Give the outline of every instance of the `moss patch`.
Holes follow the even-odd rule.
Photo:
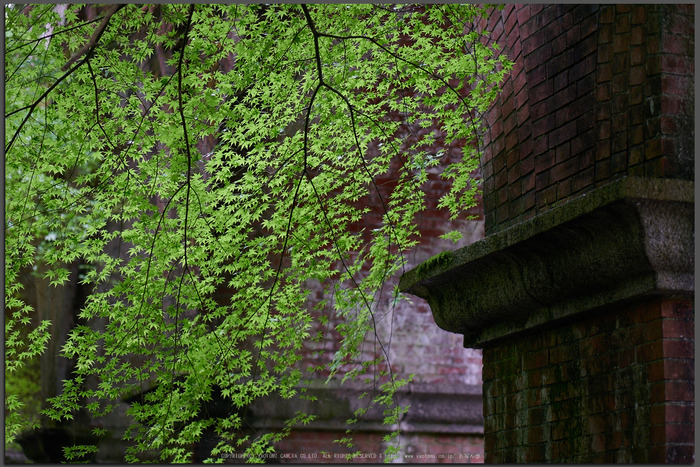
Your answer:
[[[449,266],[452,262],[452,251],[444,251],[433,257],[421,264],[416,268],[416,273],[419,279],[423,279],[433,270],[440,268],[445,268]]]

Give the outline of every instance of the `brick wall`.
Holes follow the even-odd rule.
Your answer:
[[[600,182],[610,176],[625,173],[639,176],[692,178],[693,122],[694,87],[693,40],[694,29],[692,5],[684,5],[671,7],[638,5],[619,5],[601,7],[597,66],[596,121],[599,130],[596,136],[596,183]]]
[[[363,346],[364,360],[384,357],[381,345],[387,350],[393,376],[398,379],[414,377],[405,391],[416,393],[416,385],[435,385],[435,400],[446,394],[459,394],[469,387],[481,390],[481,349],[464,349],[460,335],[446,332],[437,327],[427,304],[404,301],[393,303],[392,295],[399,279],[397,275],[389,279],[372,304],[376,327],[367,337]],[[448,462],[452,463],[483,462],[483,428],[480,397],[468,402],[479,409],[478,423],[455,419],[447,421],[435,413],[433,423],[404,424],[399,442],[399,462]],[[406,256],[405,271],[439,253],[463,247],[484,237],[484,224],[481,200],[456,220],[450,220],[448,211],[437,207],[440,197],[450,190],[451,182],[440,177],[442,167],[428,168],[428,179],[422,188],[426,194],[426,208],[416,221],[421,236],[419,245]],[[276,446],[282,462],[346,462],[342,455],[348,452],[332,442],[344,436],[344,432],[328,429],[328,421],[324,428],[308,427],[294,431],[292,435]],[[302,366],[305,370],[329,365],[340,345],[340,335],[335,328],[344,322],[327,306],[319,312],[327,317],[327,325],[315,320],[310,335],[323,334],[324,340],[304,343]],[[388,201],[402,171],[411,170],[405,165],[408,161],[395,158],[390,171],[376,178],[368,196],[359,200],[358,205],[371,207],[371,212],[356,227],[358,232],[364,230],[368,242],[373,229],[380,227],[384,213],[382,204]],[[410,154],[419,137],[432,133],[438,134],[436,140],[426,151],[442,154],[444,165],[461,160],[463,140],[446,145],[439,129],[403,125],[401,154]],[[380,455],[385,450],[383,438],[391,427],[359,429],[352,437],[361,453]],[[332,301],[333,297],[321,284],[309,282],[305,287],[311,291],[310,302]],[[438,238],[454,229],[460,231],[464,236],[458,243]],[[322,370],[310,375],[318,382],[323,380],[329,373]],[[370,159],[378,155],[378,149],[370,146],[365,157]],[[365,457],[353,461],[382,462],[376,457]],[[340,456],[328,458],[319,455],[324,450]],[[343,427],[345,419],[337,418],[334,426]],[[409,421],[417,408],[414,404],[407,415]],[[303,460],[300,453],[308,454]]]
[[[409,393],[415,385],[436,385],[436,391],[459,393],[466,386],[480,389],[482,360],[480,349],[467,349],[462,346],[462,336],[444,331],[436,326],[427,303],[402,301],[393,305],[391,295],[398,282],[398,276],[388,281],[381,296],[375,301],[376,333],[388,352],[394,376],[399,379],[413,375],[413,383],[408,385]],[[402,426],[397,461],[412,463],[483,463],[483,426],[481,420],[460,433],[459,420],[444,422],[436,414],[434,423],[428,427]],[[406,258],[406,271],[442,251],[457,249],[483,238],[484,232],[481,204],[467,213],[476,218],[449,221],[449,213],[436,207],[439,196],[449,188],[449,183],[432,172],[426,187],[428,208],[417,221],[421,235],[421,242]],[[351,452],[332,442],[347,435],[340,431],[308,428],[294,431],[291,436],[276,445],[279,462],[334,463],[348,461],[342,456]],[[339,334],[333,330],[343,321],[326,308],[322,311],[330,318],[326,327],[315,321],[311,334],[321,331],[326,337],[322,342],[305,342],[303,350],[305,356],[301,366],[309,368],[328,364],[339,346]],[[355,458],[352,462],[384,462],[378,456],[386,450],[383,438],[388,432],[380,430],[368,431],[360,429],[352,436],[358,450],[369,457]],[[369,335],[365,344],[365,358],[369,360],[381,356],[373,335]],[[312,290],[312,302],[330,298],[320,285],[309,283],[308,288]],[[452,230],[459,230],[465,237],[456,244],[438,237]],[[376,195],[365,203],[370,206],[381,206]],[[377,182],[378,186],[392,181],[390,172],[386,178]],[[366,222],[362,225],[369,231],[377,225]],[[331,453],[331,458],[320,455],[322,450]],[[469,403],[481,407],[480,398]],[[445,148],[449,158],[454,148]],[[377,221],[381,218],[381,212],[372,218]],[[409,417],[417,407],[413,406],[409,411]],[[328,373],[320,372],[315,376],[322,377]],[[344,420],[336,420],[341,427]]]
[[[548,461],[585,463],[642,462],[691,462],[693,458],[694,422],[694,308],[689,300],[659,300],[643,303],[633,303],[615,310],[604,310],[585,319],[532,335],[514,338],[484,350],[485,439],[486,461],[499,463]]]
[[[483,163],[486,234],[492,233],[532,217],[564,201],[624,175],[693,179],[694,47],[693,5],[509,5],[488,19],[494,39],[504,46],[504,51],[515,64],[498,100],[487,116],[489,126]]]
[[[434,399],[440,399],[440,393],[450,395],[459,394],[467,387],[481,389],[481,349],[463,349],[461,335],[445,332],[436,326],[427,304],[403,301],[393,304],[391,295],[399,279],[398,275],[386,282],[381,295],[375,301],[376,335],[388,352],[393,375],[399,379],[413,375],[413,383],[408,385],[407,391],[415,393],[417,385],[435,385]],[[479,408],[478,423],[464,427],[465,421],[457,418],[446,422],[440,414],[433,414],[433,423],[404,423],[399,441],[399,462],[454,463],[483,462],[483,427],[480,412],[480,398],[469,402]],[[484,225],[481,199],[459,219],[451,221],[446,210],[437,208],[439,198],[449,190],[451,182],[440,177],[438,168],[432,168],[423,189],[426,194],[426,208],[416,220],[421,235],[420,243],[406,258],[405,271],[439,253],[464,247],[484,237]],[[292,435],[276,446],[280,454],[320,453],[323,449],[339,455],[347,452],[331,442],[345,435],[340,431],[308,429],[294,431]],[[328,326],[315,321],[311,334],[322,332],[326,337],[323,341],[305,343],[302,367],[309,368],[328,364],[339,346],[339,335],[334,328],[344,322],[327,307],[322,311],[328,318]],[[380,226],[383,214],[382,202],[388,200],[405,162],[397,158],[392,163],[392,170],[374,180],[375,185],[369,196],[358,201],[360,205],[372,207],[370,215],[357,227],[368,233]],[[400,152],[410,154],[418,136],[437,132],[436,142],[426,150],[432,153],[441,153],[445,164],[461,160],[463,140],[446,146],[439,129],[403,126],[401,128],[403,140]],[[378,454],[384,452],[385,445],[382,439],[386,432],[360,429],[354,437],[361,452]],[[374,335],[369,334],[364,345],[365,358],[369,360],[382,356]],[[309,283],[307,288],[313,291],[311,301],[333,300],[320,284]],[[453,230],[463,233],[463,239],[457,243],[438,237]],[[305,462],[343,462],[343,458],[307,457]],[[303,462],[300,456],[279,459],[284,462]],[[379,153],[370,146],[366,157],[371,158]],[[419,408],[415,404],[409,410],[408,421]],[[369,457],[355,461],[382,462],[377,458]],[[323,377],[327,373],[319,372],[316,376]]]
[[[512,5],[492,13],[484,23],[515,65],[495,103],[488,112],[482,163],[485,239],[446,256],[442,263],[427,263],[404,275],[402,289],[428,300],[442,328],[465,335],[465,345],[483,346],[484,446],[487,462],[636,462],[691,463],[694,459],[694,271],[688,260],[693,261],[694,99],[694,5]],[[626,248],[636,245],[627,256],[617,244],[624,237]],[[614,218],[604,215],[615,206],[622,208]]]
[[[460,348],[461,337],[437,328],[427,304],[404,301],[393,303],[392,295],[400,277],[396,276],[388,279],[380,295],[376,297],[373,303],[377,335],[382,344],[386,344],[394,373],[400,379],[413,374],[415,383],[427,383],[481,385],[481,350]],[[449,211],[436,208],[440,197],[449,190],[451,182],[440,177],[437,168],[432,168],[424,188],[426,195],[426,208],[416,221],[421,236],[419,244],[406,255],[405,271],[443,251],[457,249],[480,240],[484,235],[483,211],[481,203],[470,209],[457,220],[449,220]],[[327,306],[320,312],[328,318],[328,326],[317,322],[312,323],[311,335],[321,332],[325,337],[322,342],[305,342],[303,368],[310,368],[329,363],[340,344],[340,335],[334,328],[344,322]],[[357,225],[358,231],[363,228],[368,242],[373,229],[381,226],[383,212],[381,199],[388,200],[390,193],[388,187],[395,185],[401,168],[398,161],[394,161],[391,171],[374,181],[382,192],[382,199],[375,190],[367,197],[359,200],[358,204],[372,207],[372,212]],[[311,291],[310,302],[318,303],[325,299],[332,304],[332,295],[325,290],[321,284],[309,282],[305,288]],[[446,160],[456,161],[462,157],[458,142],[447,147],[438,143],[432,148],[435,152],[442,151]],[[369,335],[365,346],[367,359],[371,360],[379,356],[381,351],[375,344],[375,336]],[[461,231],[463,239],[456,243],[438,237],[453,230]],[[414,128],[410,132],[417,133],[434,130]],[[407,148],[413,143],[408,137],[404,144]],[[318,377],[325,377],[328,373],[320,372]],[[367,157],[371,158],[375,154],[370,150]]]
[[[515,65],[496,103],[488,112],[482,168],[485,233],[489,236],[626,176],[693,179],[694,45],[693,6],[663,5],[508,5],[492,14],[484,23]],[[484,348],[483,367],[485,428],[483,442],[487,462],[690,462],[694,457],[693,435],[694,415],[694,354],[692,301],[651,298],[610,306],[567,321],[490,343]],[[437,331],[423,304],[400,306],[385,315],[379,330],[391,345],[392,360],[399,377],[413,372],[422,383],[473,384],[479,373],[479,351],[454,352],[458,337]],[[437,454],[429,462],[481,461],[468,453],[481,449],[481,437],[409,432],[403,435],[401,454],[404,462],[419,462]],[[448,223],[445,214],[429,209],[421,226],[426,236],[409,268],[442,251],[463,247],[479,237],[480,233],[455,246],[435,241],[437,236],[454,228],[465,231],[482,229]],[[296,431],[284,448],[302,452],[329,434]],[[437,196],[446,186],[434,176],[429,185]],[[334,345],[330,340],[322,350],[328,351]]]

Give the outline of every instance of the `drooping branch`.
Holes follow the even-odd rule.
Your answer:
[[[100,38],[106,29],[113,15],[126,5],[122,4],[115,4],[110,7],[105,14],[101,22],[95,30],[87,43],[71,56],[65,65],[61,69],[63,71],[67,70],[70,66],[86,54],[90,56],[94,50]]]
[[[186,120],[184,114],[182,96],[182,69],[185,49],[187,45],[189,32],[191,27],[195,4],[190,4],[178,65],[178,104],[184,138],[185,150],[187,158],[187,173],[185,182],[186,186],[185,205],[185,214],[183,228],[184,267],[180,279],[178,287],[176,308],[179,307],[182,286],[185,275],[189,270],[187,251],[187,245],[188,241],[187,237],[191,184],[191,168],[192,164]],[[164,414],[161,431],[166,428],[165,422],[170,415],[170,411],[172,403],[173,392],[170,392],[167,405],[167,409]],[[174,329],[174,336],[178,338],[178,347],[180,344],[180,340],[178,334],[178,326],[179,314],[176,310],[175,316]],[[174,358],[172,363],[171,374],[171,385],[174,381],[176,376],[175,371],[175,365],[178,358]]]
[[[454,26],[443,45],[439,28],[420,29],[430,17],[367,14],[367,7],[279,7],[212,7],[190,6],[171,7],[155,21],[110,9],[111,21],[100,16],[91,27],[62,35],[76,53],[67,66],[74,71],[84,62],[88,65],[62,82],[43,121],[39,118],[45,99],[22,109],[34,112],[16,140],[33,157],[9,156],[11,193],[26,194],[26,205],[37,199],[36,222],[12,228],[12,249],[23,252],[22,235],[42,241],[41,224],[64,229],[66,235],[47,245],[53,265],[69,247],[81,258],[98,265],[84,279],[98,289],[84,309],[85,317],[103,317],[107,327],[70,337],[67,348],[81,359],[74,378],[95,377],[99,388],[84,387],[85,397],[115,404],[124,392],[153,390],[128,410],[135,423],[128,433],[134,441],[125,458],[138,463],[136,455],[152,449],[161,461],[191,462],[191,453],[179,449],[215,432],[220,442],[210,457],[240,448],[254,454],[277,438],[260,435],[250,448],[242,444],[248,407],[260,395],[293,396],[301,383],[303,359],[313,330],[337,331],[341,344],[332,354],[311,357],[315,377],[354,377],[375,371],[375,385],[390,377],[383,390],[395,394],[400,375],[390,361],[391,339],[380,326],[388,305],[383,302],[387,284],[419,230],[414,220],[424,207],[419,178],[413,174],[412,151],[420,159],[440,135],[424,137],[407,113],[415,110],[422,121],[444,117],[447,126],[463,128],[463,117],[449,109],[460,104],[437,78],[399,60],[399,55],[449,80],[453,69],[462,76],[458,55],[461,26]],[[21,178],[34,158],[40,175],[65,166],[65,154],[75,155],[79,177],[64,198],[49,195],[55,186]],[[50,412],[55,419],[70,413],[83,389],[67,385]],[[17,74],[7,85],[34,86],[23,54],[13,53],[10,62]],[[200,411],[214,390],[235,410],[220,419]],[[435,39],[435,47],[416,41],[394,42],[393,37],[414,19],[418,37]],[[167,50],[168,71],[159,74],[146,65],[155,45]],[[101,53],[117,24],[130,32],[115,55]],[[396,55],[392,56],[366,40],[334,40],[333,35],[367,34]],[[64,228],[65,199],[76,204],[74,227]],[[13,105],[13,128],[24,118],[16,108],[34,102],[31,96]],[[324,299],[308,294],[308,281],[321,282]],[[207,141],[207,156],[198,161],[197,141],[211,137],[219,141]],[[397,415],[385,424],[397,426],[400,414],[387,399],[376,400]],[[11,220],[24,212],[20,201],[10,204]],[[108,232],[96,231],[105,222],[116,220],[121,224]],[[66,58],[46,55],[57,72]],[[102,253],[105,243],[118,240],[120,249]],[[88,337],[96,339],[100,354],[95,358]],[[102,413],[102,406],[86,408],[92,418]],[[100,76],[98,66],[109,67],[109,76]],[[52,139],[44,146],[40,126]],[[445,99],[419,92],[426,87]],[[433,53],[442,45],[447,46],[447,55]],[[122,256],[121,244],[132,247]],[[31,51],[34,41],[19,51]]]
[[[87,53],[84,51],[74,56],[76,60],[83,56],[82,60],[67,71],[65,71],[75,60],[72,59],[61,69],[66,72],[57,80],[38,98],[31,104],[13,111],[5,114],[5,118],[22,111],[28,109],[27,114],[20,124],[5,148],[5,153],[8,153],[28,120],[37,106],[65,79],[69,76],[89,59],[93,53],[113,14],[125,6],[123,3],[122,5],[115,5],[110,8],[111,13],[106,15],[99,27],[96,29],[87,45]]]
[[[318,84],[313,93],[311,101],[307,110],[304,133],[304,152],[306,157],[307,148],[309,116],[312,108],[313,100],[320,88],[324,87],[340,97],[348,107],[354,139],[361,162],[372,184],[378,193],[385,213],[389,214],[387,208],[372,175],[366,166],[358,138],[356,122],[354,116],[354,108],[348,98],[323,80],[322,62],[318,38],[323,37],[317,30],[306,5],[301,4],[308,25],[313,35],[314,43],[315,60],[318,74]],[[323,217],[332,237],[335,250],[344,270],[360,295],[361,299],[371,318],[374,335],[386,360],[389,361],[389,352],[377,333],[377,325],[375,315],[368,298],[357,281],[352,275],[338,246],[338,241],[336,233],[328,217],[328,210],[325,206],[317,190],[312,178],[306,169],[306,160],[305,158],[305,173],[313,190],[320,207]],[[394,376],[391,364],[388,368],[391,383],[394,387]],[[390,220],[393,232],[393,224]]]
[[[29,40],[6,51],[5,53],[8,54],[25,47],[33,43],[39,43],[43,40],[49,39],[61,34],[68,32],[72,30],[81,28],[98,21],[102,20],[105,17],[99,17],[92,20],[84,22],[80,24],[57,31],[50,34],[43,35],[37,39]]]

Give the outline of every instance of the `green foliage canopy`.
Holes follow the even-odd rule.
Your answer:
[[[154,7],[135,5],[105,7],[94,21],[86,21],[78,5],[61,12],[52,5],[6,7],[6,166],[5,265],[7,370],[12,371],[45,347],[48,323],[41,323],[32,334],[18,332],[29,324],[32,308],[21,300],[19,272],[40,262],[47,265],[46,277],[57,288],[69,280],[69,263],[88,265],[80,281],[91,291],[61,353],[76,362],[73,376],[44,412],[55,420],[70,418],[80,406],[96,418],[107,415],[125,395],[153,388],[128,410],[135,423],[124,435],[134,443],[125,460],[136,461],[150,451],[160,460],[190,461],[187,447],[211,427],[221,440],[211,453],[212,461],[245,445],[253,459],[309,416],[301,413],[280,432],[246,440],[240,410],[219,418],[198,417],[199,408],[217,389],[232,406],[243,410],[258,397],[274,394],[284,398],[304,397],[300,359],[314,320],[319,320],[304,284],[318,280],[333,297],[333,312],[344,320],[340,347],[323,376],[355,378],[379,366],[386,370],[374,376],[390,397],[399,385],[383,352],[373,361],[361,361],[360,344],[372,333],[376,295],[387,279],[404,266],[404,254],[419,241],[415,218],[426,206],[422,185],[435,167],[453,184],[439,203],[455,217],[474,204],[478,158],[478,113],[488,107],[510,65],[473,25],[483,9],[470,5],[388,6],[374,5],[172,5]],[[430,147],[441,142],[461,144],[464,158],[447,165]],[[366,229],[372,196],[381,203],[382,219],[374,229]],[[388,424],[396,423],[400,410],[384,395]],[[376,186],[377,176],[396,174],[391,188]],[[215,293],[225,287],[233,293],[224,303]],[[15,437],[22,424],[14,424],[5,433]],[[434,131],[415,131],[407,144],[406,128]],[[19,400],[5,405],[16,411]]]

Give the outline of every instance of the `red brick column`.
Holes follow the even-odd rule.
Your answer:
[[[484,212],[487,235],[528,219],[574,197],[626,175],[635,176],[694,179],[694,5],[514,5],[493,13],[487,23],[506,54],[514,63],[511,75],[505,82],[498,100],[486,116],[488,122],[483,159]]]
[[[694,285],[693,183],[684,181],[626,178],[600,188],[458,251],[445,253],[402,276],[401,289],[427,299],[439,327],[464,335],[464,346],[483,348],[484,437],[486,462],[635,462],[691,462],[694,458],[694,311],[693,307]]]
[[[483,348],[484,437],[486,462],[651,462],[688,463],[694,461],[694,5],[507,5],[487,19],[493,35],[516,64],[497,101],[486,115],[488,126],[483,157],[485,240],[453,252],[445,252],[402,276],[400,289],[427,299],[437,326],[464,336],[464,347]]]
[[[536,334],[512,339],[484,350],[485,433],[487,462],[536,462],[548,460],[579,463],[648,462],[689,462],[693,460],[694,421],[693,391],[694,387],[693,305],[689,300],[659,300],[622,305],[613,314],[609,311],[589,315],[584,319]]]

